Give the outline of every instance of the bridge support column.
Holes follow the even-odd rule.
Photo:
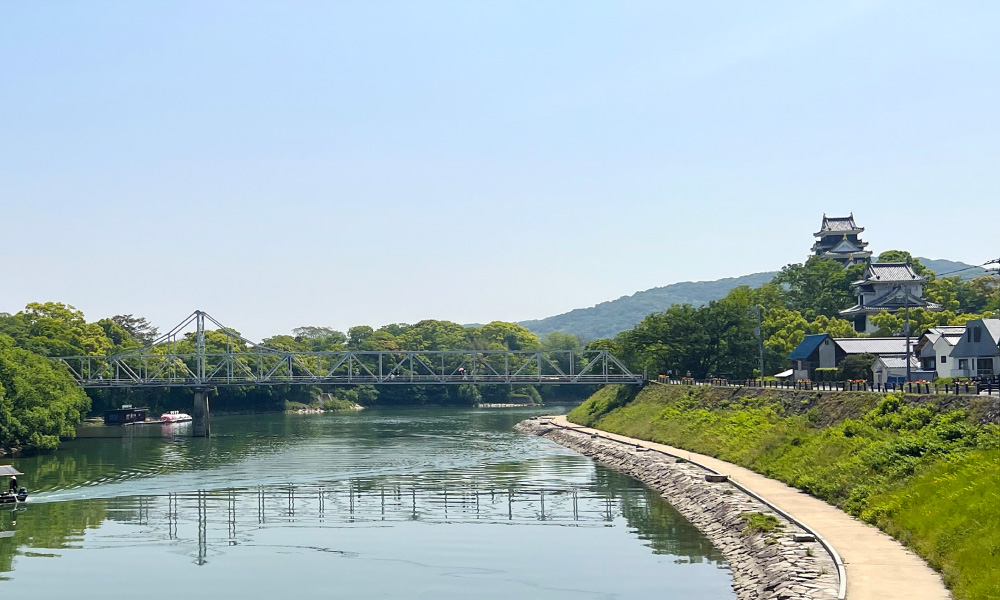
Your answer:
[[[209,397],[207,392],[203,391],[195,391],[194,396],[194,403],[192,415],[193,422],[192,427],[194,437],[210,437],[210,424]]]

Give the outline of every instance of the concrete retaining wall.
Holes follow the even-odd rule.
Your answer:
[[[836,599],[841,588],[836,563],[818,541],[795,541],[810,538],[806,531],[728,481],[714,483],[706,481],[706,470],[692,463],[654,451],[636,448],[613,440],[559,427],[543,418],[522,421],[514,428],[521,432],[541,436],[593,458],[603,465],[629,475],[659,492],[677,510],[703,532],[725,556],[733,571],[733,587],[740,600],[784,599]],[[779,527],[771,532],[748,532],[746,515],[754,513],[770,515],[778,519]]]

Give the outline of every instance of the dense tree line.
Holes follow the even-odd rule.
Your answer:
[[[60,437],[72,436],[74,428],[89,412],[95,414],[127,403],[162,410],[191,408],[191,390],[182,388],[122,390],[80,390],[66,367],[46,358],[60,356],[106,356],[143,348],[149,353],[168,353],[165,344],[150,345],[157,339],[157,329],[141,316],[119,315],[89,323],[81,311],[60,302],[32,303],[16,314],[0,313],[0,448],[54,448]],[[504,350],[583,350],[577,337],[556,332],[541,338],[517,324],[495,321],[479,327],[467,327],[449,321],[427,320],[412,324],[390,324],[377,329],[367,326],[352,327],[345,333],[321,326],[306,326],[262,340],[264,346],[285,351]],[[333,406],[353,402],[363,405],[471,405],[482,402],[540,401],[553,398],[582,399],[593,389],[496,385],[486,386],[460,385],[456,386],[357,386],[353,387],[277,386],[219,388],[210,390],[213,410],[235,411],[282,410],[290,403],[315,404],[321,398]],[[209,330],[205,339],[207,352],[226,352],[235,341],[223,332]],[[193,332],[175,343],[172,350],[175,354],[194,354],[196,343]],[[248,350],[244,342],[236,340],[234,350]]]
[[[753,376],[759,369],[759,346],[756,330],[756,309],[761,306],[765,373],[772,374],[787,367],[786,355],[808,334],[829,333],[836,337],[854,337],[859,335],[848,321],[839,318],[839,312],[857,302],[851,284],[863,277],[865,265],[855,265],[845,268],[838,262],[812,256],[806,263],[788,265],[768,283],[757,288],[737,287],[721,300],[713,301],[704,306],[676,305],[648,316],[631,330],[624,331],[613,339],[592,342],[590,346],[609,348],[626,360],[631,367],[653,376],[668,373],[704,378],[714,375],[741,378]],[[968,320],[997,314],[998,308],[997,279],[988,276],[966,281],[955,276],[939,277],[904,251],[886,251],[878,257],[881,262],[910,262],[916,272],[928,279],[925,289],[925,298],[944,307],[939,313],[916,309],[910,311],[910,331],[916,335],[926,328],[939,325],[964,325]],[[904,314],[883,313],[871,319],[879,329],[874,336],[898,336],[906,326]]]

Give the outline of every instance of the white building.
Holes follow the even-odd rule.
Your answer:
[[[958,366],[952,354],[953,349],[965,334],[966,326],[938,326],[927,329],[915,343],[916,353],[923,370],[934,371],[937,377],[953,377],[952,371]]]
[[[955,345],[951,353],[953,364],[952,377],[993,377],[1000,374],[1000,319],[978,319],[970,321],[966,324],[964,334]]]
[[[864,333],[872,333],[878,329],[871,322],[871,317],[882,312],[898,312],[907,308],[922,308],[933,311],[940,311],[942,306],[923,300],[923,287],[927,279],[917,274],[909,263],[870,263],[867,267],[863,279],[853,283],[858,300],[856,306],[840,311],[842,318],[854,322],[855,330]]]
[[[898,384],[906,381],[907,372],[906,355],[884,355],[877,358],[872,365],[873,381],[875,385]],[[909,358],[911,379],[915,379],[914,373],[925,373],[920,368],[920,363],[916,357],[910,356]]]

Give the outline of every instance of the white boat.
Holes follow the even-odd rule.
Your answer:
[[[176,411],[170,411],[170,412],[162,414],[159,419],[161,423],[180,423],[193,421],[190,415]]]

